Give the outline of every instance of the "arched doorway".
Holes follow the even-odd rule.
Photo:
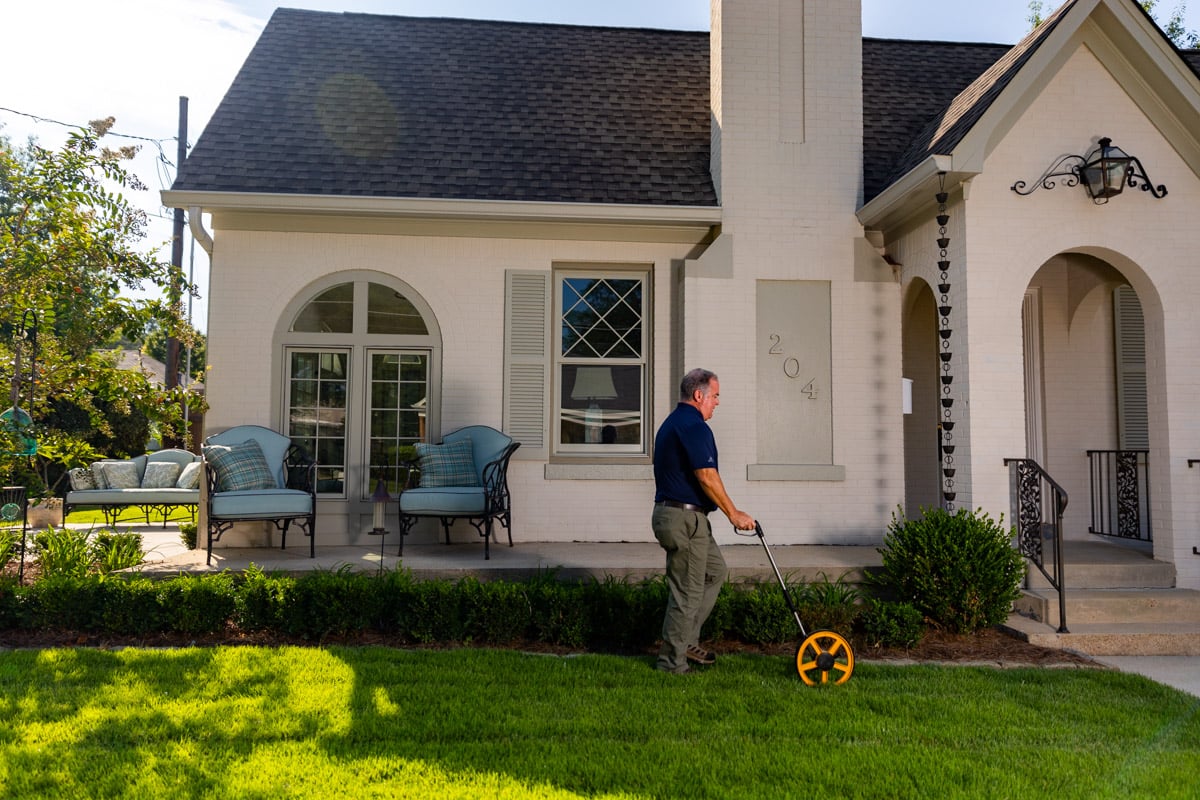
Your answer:
[[[1106,260],[1080,253],[1061,253],[1044,263],[1029,281],[1022,310],[1026,412],[1026,449],[1067,492],[1071,499],[1064,518],[1064,537],[1068,540],[1090,539],[1089,534],[1101,534],[1121,543],[1137,542],[1148,548],[1152,535],[1149,472],[1150,420],[1147,401],[1146,339],[1142,305],[1128,278]]]
[[[400,465],[413,457],[413,445],[440,429],[441,337],[433,311],[414,289],[392,276],[372,271],[349,271],[332,274],[298,292],[277,324],[275,342],[279,428],[317,460],[318,507],[322,528],[343,529],[351,541],[370,528],[371,498],[377,480],[383,479],[394,496],[406,474]]]
[[[941,502],[940,467],[939,393],[938,322],[935,297],[932,288],[922,279],[916,278],[909,282],[904,294],[902,331],[903,375],[912,381],[912,411],[904,418],[905,514],[910,517],[918,516],[921,507],[938,507]]]

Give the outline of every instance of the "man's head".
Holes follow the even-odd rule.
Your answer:
[[[683,378],[680,385],[680,401],[691,405],[699,410],[706,421],[711,418],[719,402],[719,380],[713,372],[698,368],[688,372]]]

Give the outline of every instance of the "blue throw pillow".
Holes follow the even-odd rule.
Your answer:
[[[205,457],[211,467],[216,470],[218,492],[227,492],[260,489],[273,489],[278,488],[275,478],[257,441],[249,440],[244,442],[227,446],[223,445],[206,445],[203,449]]]
[[[481,485],[474,464],[472,443],[468,437],[453,442],[440,445],[417,443],[415,448],[420,461],[420,488],[475,486]]]

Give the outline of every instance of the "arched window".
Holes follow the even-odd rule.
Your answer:
[[[278,335],[282,363],[280,400],[283,431],[317,459],[318,494],[326,500],[341,498],[359,506],[368,501],[379,478],[385,479],[391,493],[398,491],[404,475],[400,463],[413,458],[413,446],[439,427],[434,416],[440,406],[440,334],[430,308],[413,289],[382,273],[356,272],[336,274],[305,289],[286,310]]]

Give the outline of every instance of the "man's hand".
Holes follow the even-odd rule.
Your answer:
[[[736,509],[735,508],[729,516],[730,521],[736,529],[745,531],[754,530],[756,526],[755,520],[752,515],[746,513]]]

